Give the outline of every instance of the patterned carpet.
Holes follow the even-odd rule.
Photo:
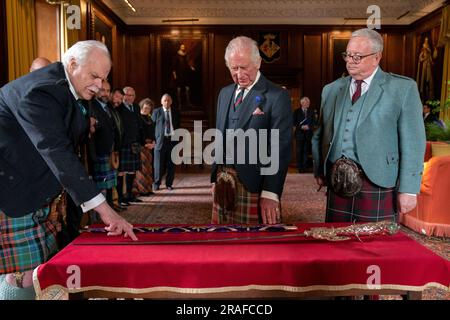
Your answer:
[[[169,191],[163,186],[154,196],[140,198],[145,201],[131,206],[121,214],[132,223],[190,224],[210,224],[212,199],[208,172],[204,172],[177,174],[173,185],[175,190]],[[323,222],[326,201],[325,188],[317,193],[317,186],[312,174],[298,174],[293,172],[288,174],[283,194],[282,209],[284,223],[305,222]],[[446,259],[450,260],[450,239],[434,238],[429,238],[402,227],[402,231],[428,248]],[[442,290],[426,289],[423,295],[423,299],[442,300],[450,300],[450,293]],[[399,299],[401,296],[382,296],[381,299]]]

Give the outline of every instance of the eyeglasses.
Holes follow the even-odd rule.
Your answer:
[[[351,54],[346,52],[342,52],[341,54],[344,60],[347,61],[348,58],[352,58],[352,60],[355,64],[359,64],[363,58],[373,55],[377,54],[379,52],[375,52],[370,54],[365,55],[355,54]]]

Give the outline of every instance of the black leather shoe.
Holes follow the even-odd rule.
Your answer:
[[[143,202],[143,201],[137,198],[133,198],[131,199],[127,202],[134,203],[132,202],[136,203],[140,203]]]
[[[154,192],[150,192],[152,191],[146,193],[142,193],[139,195],[145,197],[149,196],[154,195]]]
[[[119,202],[119,205],[123,207],[126,207],[130,205],[131,204],[127,201],[123,201]]]

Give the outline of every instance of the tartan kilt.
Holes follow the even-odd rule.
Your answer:
[[[131,146],[126,146],[128,147],[123,147],[120,151],[120,159],[119,172],[126,172],[135,173],[135,171],[137,171],[141,169],[141,163],[140,154],[134,154],[131,149]]]
[[[327,201],[325,222],[376,222],[386,220],[397,221],[398,216],[397,205],[397,194],[395,188],[382,188],[372,183],[364,173],[363,178],[363,183],[361,191],[354,196],[347,198],[339,196],[329,186],[327,190]]]
[[[16,218],[9,217],[0,210],[0,256],[1,260],[0,267],[0,274],[19,272],[30,270],[47,261],[57,250],[57,240],[56,235],[60,226],[58,222],[48,219],[50,211],[50,205],[28,214],[22,217]]]
[[[153,159],[152,154],[150,149],[144,147],[141,151],[141,169],[136,172],[136,176],[133,183],[133,194],[147,193],[152,191],[153,175]]]
[[[111,189],[117,185],[117,171],[112,168],[110,162],[110,155],[106,155],[104,156],[98,156],[96,160],[93,163],[93,179],[100,190],[105,189]]]
[[[226,210],[214,201],[215,198],[213,193],[212,224],[255,224],[262,223],[259,212],[259,193],[250,193],[240,181],[235,170],[230,168],[220,169],[220,166],[217,172],[218,176],[224,172],[220,170],[224,170],[235,178],[236,184],[235,211]]]

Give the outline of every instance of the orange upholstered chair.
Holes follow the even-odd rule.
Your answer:
[[[404,225],[422,234],[445,237],[450,237],[450,156],[438,156],[432,157],[432,151],[431,142],[427,142],[427,148],[425,154],[425,164],[421,186],[421,190],[418,196],[418,204],[416,208],[405,214],[400,214],[400,222]]]

